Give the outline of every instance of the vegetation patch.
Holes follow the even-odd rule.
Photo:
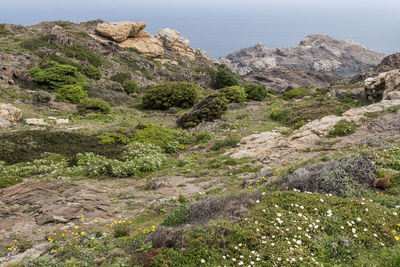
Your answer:
[[[264,85],[262,84],[246,84],[243,86],[247,95],[247,99],[250,100],[259,101],[263,101],[266,97],[268,93]]]
[[[101,99],[97,98],[85,98],[81,100],[77,106],[78,111],[82,114],[95,113],[99,113],[108,114],[111,112],[111,108],[109,104],[105,101]]]
[[[57,101],[61,101],[63,102],[76,104],[80,103],[80,101],[88,97],[87,93],[86,92],[81,86],[75,85],[65,85],[63,86],[57,90],[56,99]]]
[[[346,136],[350,135],[354,133],[356,129],[356,124],[353,122],[345,120],[340,120],[334,127],[334,129],[330,131],[327,137],[333,138],[334,137],[342,136]]]
[[[292,89],[283,93],[283,98],[286,100],[301,98],[305,96],[310,94],[310,90],[307,88],[296,88]]]
[[[229,87],[225,87],[219,90],[217,94],[218,94],[218,96],[225,100],[228,103],[244,103],[247,99],[247,95],[244,88],[239,86],[231,86]]]
[[[199,95],[197,86],[191,83],[185,82],[170,82],[168,83],[164,83],[153,87],[148,90],[143,97],[142,104],[144,108],[149,109],[157,109],[164,110],[168,109],[172,107],[187,108],[192,107],[198,101]]]

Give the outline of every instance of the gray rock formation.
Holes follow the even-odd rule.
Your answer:
[[[347,40],[336,40],[329,36],[321,35],[309,35],[304,39],[295,47],[276,48],[272,49],[265,47],[260,43],[252,47],[239,50],[219,59],[220,62],[225,64],[235,72],[241,75],[247,74],[253,71],[261,71],[267,68],[279,66],[290,67],[305,71],[330,72],[342,73],[347,72],[351,72],[355,73],[374,68],[381,61],[384,56],[383,54],[373,51],[357,43]]]
[[[384,72],[396,69],[400,69],[400,53],[395,53],[384,58],[379,65],[375,68],[375,72],[380,73],[380,72]]]
[[[381,73],[374,77],[369,78],[364,81],[365,89],[367,100],[374,102],[382,100],[389,100],[400,99],[400,69],[396,69],[390,71]]]

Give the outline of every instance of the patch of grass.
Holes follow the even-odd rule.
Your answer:
[[[15,185],[23,181],[21,178],[17,177],[0,177],[0,188],[7,188],[7,187]],[[1,169],[1,165],[0,163],[0,167]]]
[[[330,131],[327,137],[331,138],[351,135],[352,134],[355,132],[356,128],[356,124],[353,122],[345,120],[340,120],[334,127],[334,129]]]
[[[307,88],[296,88],[292,89],[283,93],[283,97],[285,100],[289,100],[294,99],[301,98],[305,96],[310,94],[310,90]]]
[[[8,30],[6,29],[4,24],[0,24],[0,37],[5,36],[12,35],[12,33]]]

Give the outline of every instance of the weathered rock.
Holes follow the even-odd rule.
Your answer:
[[[66,119],[56,119],[56,125],[68,124],[69,123],[69,119],[68,118]]]
[[[0,119],[0,128],[5,128],[10,126],[11,124],[10,122],[1,118]]]
[[[167,47],[168,47],[177,52],[181,55],[189,58],[193,61],[196,57],[196,56],[194,52],[190,47],[190,41],[186,38],[180,36],[179,32],[175,30],[167,28],[158,31],[157,35],[155,37],[162,41],[163,45]]]
[[[36,126],[49,126],[49,124],[48,124],[43,120],[45,119],[37,118],[27,118],[26,120],[25,118],[25,123],[29,125]]]
[[[329,36],[319,35],[309,35],[302,40],[298,46],[272,49],[264,47],[262,44],[258,44],[253,47],[243,49],[232,53],[219,59],[220,62],[225,64],[232,70],[238,74],[244,75],[253,71],[261,71],[267,68],[279,66],[290,67],[305,71],[330,72],[358,72],[374,68],[380,62],[384,55],[374,51],[354,42],[346,40],[336,40]]]
[[[317,140],[318,141],[332,130],[337,122],[344,119],[358,123],[364,118],[365,114],[372,112],[377,112],[389,109],[391,107],[400,105],[400,99],[394,100],[384,100],[378,103],[373,104],[349,110],[342,114],[342,116],[335,116],[333,115],[324,117],[318,120],[315,120],[303,126],[287,137],[281,134],[278,129],[271,131],[255,134],[242,138],[238,147],[229,150],[225,153],[233,158],[254,157],[259,158],[263,160],[267,158],[272,159],[278,159],[299,150],[303,150],[307,148],[312,148]]]
[[[390,71],[396,69],[400,69],[400,53],[395,53],[384,58],[381,62],[375,69],[375,71],[379,73],[384,72]]]
[[[400,69],[390,71],[381,73],[375,77],[368,78],[364,81],[365,89],[366,96],[369,101],[374,101],[374,102],[382,100],[387,100],[400,99]]]
[[[146,27],[146,23],[142,22],[131,22],[125,21],[123,22],[109,22],[99,23],[96,28],[96,32],[101,36],[109,38],[119,43],[123,42],[129,38],[130,37],[134,37],[141,31]]]
[[[22,112],[20,109],[16,108],[10,104],[0,103],[0,119],[2,122],[0,121],[0,125],[3,125],[3,127],[6,127],[13,123],[17,122],[22,116]]]
[[[138,50],[143,55],[148,57],[155,58],[162,56],[165,52],[162,42],[158,39],[152,36],[148,33],[144,31],[143,31],[138,34],[137,34],[135,38],[129,38],[125,41],[119,44],[121,47],[130,48],[134,48]]]

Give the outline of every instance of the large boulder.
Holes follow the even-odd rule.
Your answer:
[[[126,21],[122,22],[109,22],[99,23],[96,28],[96,32],[101,36],[109,38],[119,43],[123,42],[129,38],[130,37],[134,37],[146,27],[146,23],[142,22],[131,22]]]
[[[10,104],[0,103],[0,127],[6,127],[10,125],[12,123],[14,123],[20,120],[22,116],[22,112],[20,109],[16,108]]]
[[[381,73],[377,76],[368,78],[364,81],[365,89],[366,96],[369,101],[376,102],[382,100],[389,100],[400,99],[400,69],[396,69],[390,71]]]
[[[123,42],[119,44],[121,47],[130,48],[135,48],[145,56],[153,58],[155,58],[163,56],[165,52],[162,42],[145,31],[141,31],[141,32],[137,34],[134,38],[129,38],[127,39]]]
[[[179,32],[175,30],[167,28],[159,30],[159,31],[155,37],[162,41],[163,45],[177,52],[181,55],[189,58],[193,60],[197,57],[196,56],[194,52],[190,47],[190,41],[186,38],[180,36]]]
[[[384,58],[381,62],[375,69],[376,72],[381,73],[379,72],[384,72],[396,69],[400,69],[400,53],[395,53]]]

